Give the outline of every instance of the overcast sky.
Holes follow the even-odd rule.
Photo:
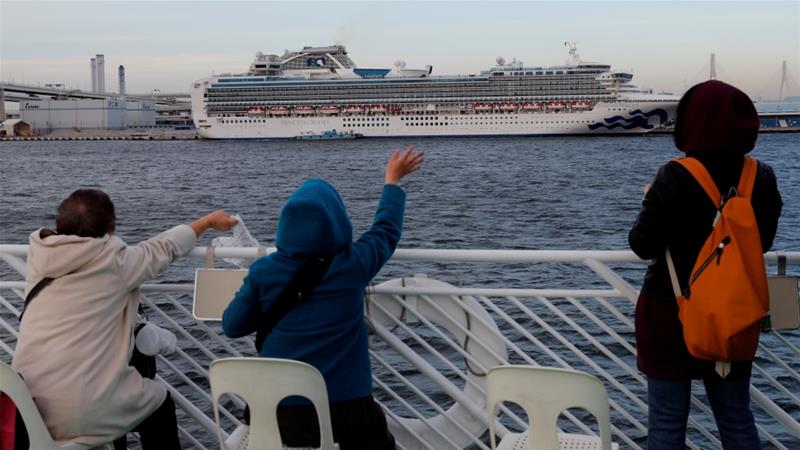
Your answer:
[[[739,86],[753,97],[776,98],[782,61],[787,60],[794,94],[800,96],[800,1],[774,2],[663,2],[659,1],[595,2],[372,2],[96,1],[0,1],[0,74],[1,80],[32,84],[61,83],[86,90],[90,88],[89,59],[99,52],[106,56],[106,90],[117,90],[117,66],[126,66],[128,92],[149,93],[153,90],[187,92],[190,82],[214,73],[246,71],[256,52],[277,53],[307,45],[345,44],[352,59],[361,67],[389,67],[397,60],[405,60],[409,68],[433,65],[435,75],[475,73],[492,65],[496,57],[517,58],[530,65],[561,65],[568,58],[564,40],[576,41],[581,59],[611,64],[617,70],[632,70],[635,85],[679,93],[687,86],[707,78],[709,53],[716,52],[719,78]]]

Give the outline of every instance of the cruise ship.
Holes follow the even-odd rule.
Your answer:
[[[611,65],[581,61],[574,43],[569,45],[569,61],[563,65],[547,67],[528,66],[515,59],[509,62],[497,57],[496,65],[477,74],[434,77],[432,65],[417,69],[406,68],[404,61],[397,61],[392,68],[359,68],[350,58],[344,46],[306,47],[299,51],[287,51],[281,56],[258,53],[246,74],[223,74],[193,82],[191,90],[193,120],[201,137],[212,139],[251,139],[290,138],[333,131],[358,133],[364,137],[409,137],[558,135],[646,133],[672,120],[679,100],[675,95],[644,91],[631,84],[633,74],[611,70]]]

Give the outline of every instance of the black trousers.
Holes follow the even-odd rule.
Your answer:
[[[395,450],[395,441],[388,429],[385,416],[379,405],[374,401],[372,396],[351,400],[331,403],[330,408],[334,442],[339,444],[340,450]],[[289,406],[279,406],[277,413],[281,437],[284,445],[291,447],[320,447],[320,435],[318,421],[314,407],[310,405],[291,405]]]
[[[142,450],[160,449],[177,450],[181,449],[178,433],[178,428],[174,402],[168,391],[164,402],[149,416],[135,428],[130,431],[139,433]],[[133,366],[145,378],[153,379],[156,374],[156,360],[154,356],[147,356],[134,349],[129,365]],[[114,441],[115,450],[127,450],[127,435],[121,437]],[[144,324],[139,324],[135,330],[134,337],[140,330]]]
[[[178,433],[175,405],[168,392],[165,400],[154,412],[135,428],[131,431],[139,433],[142,450],[157,450],[161,449],[170,450],[179,450],[181,449]],[[115,450],[125,450],[127,447],[127,436],[124,436],[114,441]]]

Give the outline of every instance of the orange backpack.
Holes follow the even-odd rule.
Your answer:
[[[706,192],[718,210],[711,234],[704,243],[692,270],[688,285],[681,291],[672,259],[667,248],[667,261],[673,288],[677,299],[684,337],[689,353],[699,359],[723,362],[753,361],[757,349],[761,320],[767,314],[769,302],[765,266],[759,231],[750,199],[755,181],[757,161],[746,156],[738,187],[726,199],[722,197],[711,176],[699,160],[688,157],[675,160],[688,170]]]

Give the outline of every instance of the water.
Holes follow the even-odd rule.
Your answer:
[[[117,207],[117,233],[128,242],[136,242],[174,225],[190,221],[216,208],[242,215],[254,236],[264,245],[273,245],[279,210],[292,191],[306,178],[319,177],[330,180],[339,190],[350,213],[356,234],[369,227],[381,188],[385,163],[392,149],[414,144],[426,153],[425,167],[402,183],[408,193],[402,248],[519,249],[627,249],[627,233],[638,212],[643,186],[650,181],[661,164],[679,155],[669,135],[608,138],[578,137],[478,139],[376,140],[295,142],[164,141],[0,142],[0,243],[26,243],[28,233],[41,226],[53,226],[57,203],[77,187],[95,187],[107,191]],[[599,282],[590,272],[577,274],[552,267],[534,270],[524,265],[485,264],[476,270],[475,265],[391,263],[379,276],[380,280],[422,270],[456,272],[464,284],[512,287],[584,287]],[[774,249],[800,251],[799,161],[800,134],[761,135],[754,156],[772,165],[778,178],[784,206]],[[168,281],[191,281],[196,260],[179,263],[165,274]],[[18,279],[4,264],[0,264],[0,279]],[[642,271],[623,272],[632,283],[640,284]],[[206,246],[215,235],[209,231],[198,243]]]
[[[278,214],[286,198],[304,180],[315,176],[330,180],[340,192],[351,215],[356,234],[366,229],[371,220],[382,185],[384,165],[392,149],[414,144],[426,153],[426,166],[403,182],[408,197],[402,248],[626,249],[627,232],[638,211],[643,186],[652,179],[660,165],[679,154],[672,145],[671,136],[600,138],[593,137],[473,139],[384,140],[301,142],[229,142],[225,141],[153,142],[125,141],[57,142],[0,142],[0,243],[26,243],[28,233],[40,226],[53,226],[55,208],[60,200],[78,187],[97,187],[109,193],[117,208],[119,236],[134,243],[170,226],[190,221],[218,207],[243,216],[252,232],[261,242],[273,243]],[[753,155],[774,166],[785,205],[775,244],[775,249],[800,250],[800,207],[795,199],[800,192],[798,149],[800,134],[762,135]],[[210,242],[213,232],[201,238],[201,245]]]

